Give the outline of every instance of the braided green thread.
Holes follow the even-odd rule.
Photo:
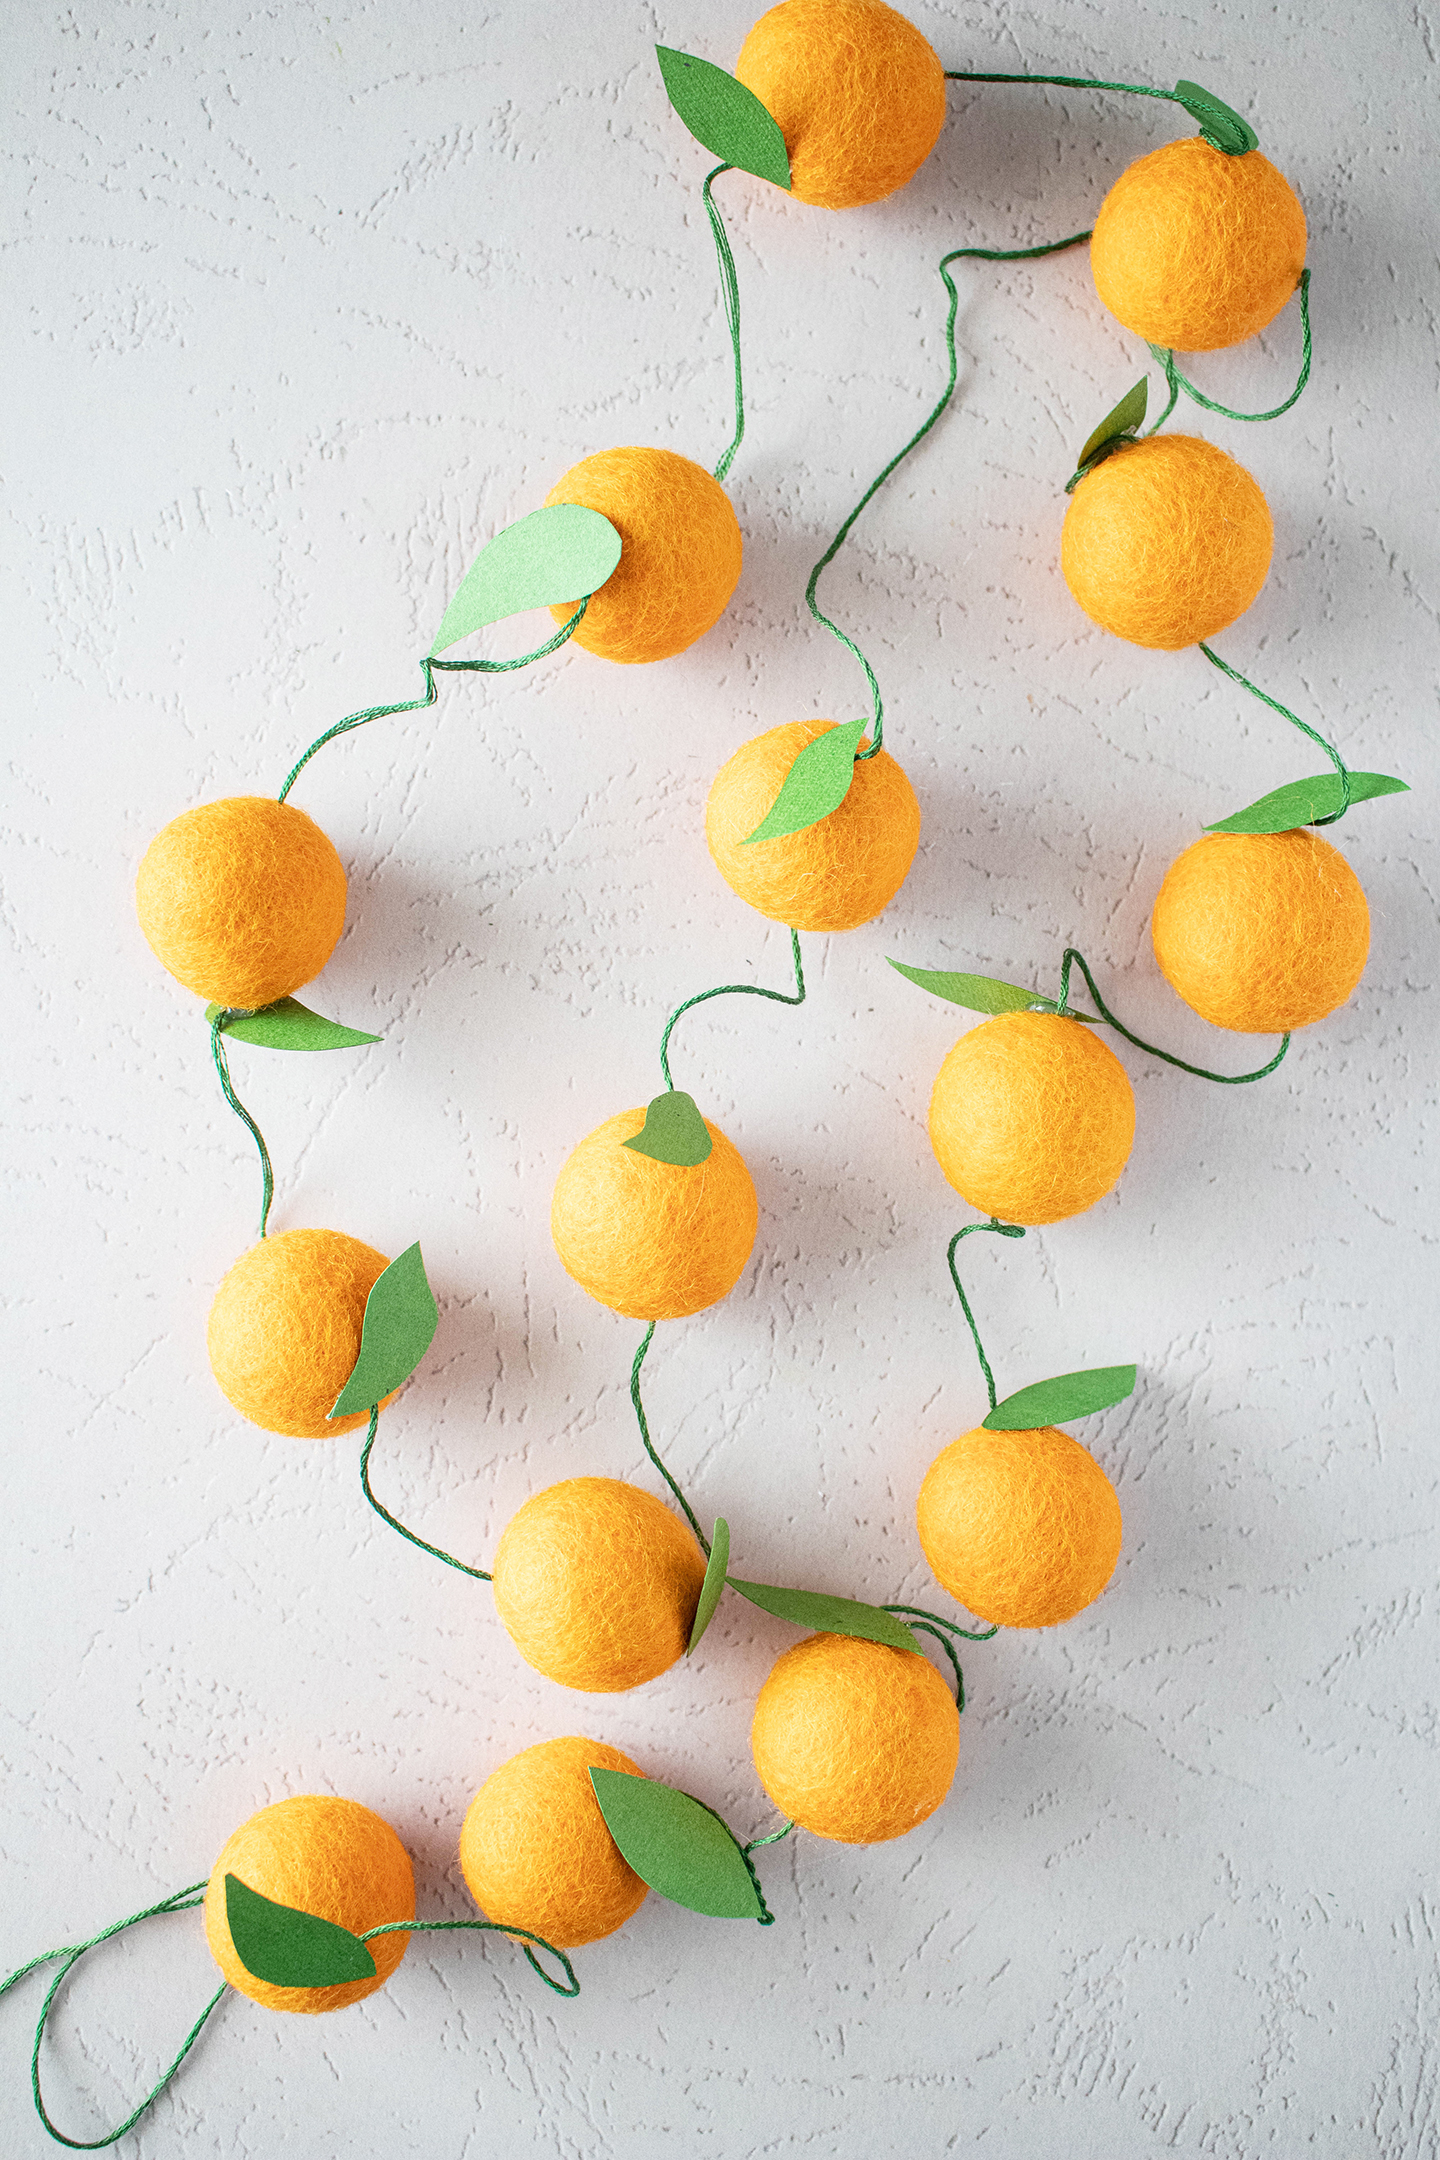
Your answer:
[[[1308,267],[1302,271],[1299,287],[1302,328],[1302,354],[1299,374],[1294,391],[1280,404],[1265,412],[1245,413],[1221,405],[1200,392],[1176,367],[1173,352],[1153,349],[1163,365],[1171,392],[1171,402],[1162,418],[1168,417],[1180,389],[1199,406],[1222,417],[1241,422],[1267,422],[1281,416],[1296,403],[1307,386],[1312,366],[1312,335],[1309,308],[1310,271]]]
[[[657,1323],[652,1319],[633,1359],[630,1380],[630,1393],[646,1453],[679,1504],[708,1560],[712,1548],[688,1500],[653,1446],[641,1398],[640,1377],[642,1365],[651,1344]]]
[[[992,1639],[998,1632],[998,1623],[979,1631],[967,1629],[925,1609],[903,1604],[888,1604],[881,1609],[899,1615],[913,1615],[946,1630],[952,1635],[974,1642],[983,1642]],[[974,1225],[973,1228],[991,1227],[987,1225]]]
[[[1042,75],[997,74],[946,70],[944,79],[976,82],[1043,85],[1095,89],[1141,95],[1181,104],[1185,101],[1175,92],[1148,86],[1135,85],[1095,79]]]
[[[273,1199],[274,1187],[273,1168],[266,1144],[257,1124],[235,1094],[231,1080],[222,1035],[223,1026],[232,1015],[233,1008],[218,1013],[212,1023],[211,1038],[211,1052],[225,1099],[232,1110],[248,1129],[257,1147],[262,1172],[262,1203],[259,1228],[260,1240],[266,1239],[268,1218]]]
[[[1334,814],[1313,821],[1318,825],[1328,825],[1338,821],[1350,806],[1351,798],[1349,771],[1340,754],[1326,739],[1286,707],[1260,689],[1222,659],[1201,640],[1198,648],[1211,664],[1297,728],[1321,749],[1332,763],[1341,781],[1342,799],[1340,807]]]
[[[721,281],[723,303],[733,351],[735,432],[731,441],[714,470],[715,480],[723,482],[742,442],[745,428],[740,330],[740,306],[738,280],[733,255],[722,217],[712,198],[711,190],[714,180],[735,168],[728,164],[720,164],[707,176],[702,186],[702,197],[713,235]]]
[[[1238,1085],[1260,1080],[1275,1070],[1286,1055],[1291,1039],[1289,1031],[1284,1034],[1278,1053],[1266,1064],[1254,1071],[1237,1075],[1220,1074],[1190,1063],[1138,1037],[1114,1016],[1101,998],[1092,971],[1078,950],[1067,947],[1062,958],[1060,996],[1055,1008],[1058,1017],[1075,1017],[1068,1010],[1071,969],[1078,964],[1102,1020],[1136,1047],[1187,1073],[1219,1084]]]
[[[742,1852],[747,1855],[763,1847],[776,1843],[788,1836],[795,1826],[793,1821],[786,1821],[780,1829],[750,1841],[742,1847]]]
[[[947,1265],[970,1331],[989,1397],[989,1406],[992,1411],[996,1408],[998,1399],[992,1371],[984,1349],[972,1309],[959,1277],[955,1260],[956,1248],[963,1237],[978,1232],[992,1232],[1008,1238],[1023,1237],[1026,1233],[1021,1226],[1003,1224],[993,1216],[989,1221],[969,1224],[956,1233],[950,1242],[947,1253]]]
[[[371,1408],[369,1430],[361,1451],[360,1468],[362,1489],[367,1502],[383,1520],[409,1542],[455,1569],[475,1579],[489,1582],[494,1579],[491,1574],[462,1562],[452,1555],[421,1538],[403,1525],[376,1497],[370,1484],[368,1470],[369,1460],[378,1430],[379,1407]]]
[[[580,1985],[572,1964],[565,1952],[532,1932],[520,1927],[503,1923],[464,1920],[428,1922],[411,1920],[379,1925],[361,1934],[358,1939],[367,1942],[382,1934],[395,1933],[470,1931],[500,1932],[512,1938],[520,1939],[525,1955],[543,1982],[559,1995],[573,1999],[580,1991]],[[533,1944],[558,1959],[564,1969],[570,1985],[564,1985],[547,1973],[534,1954]]]
[[[955,1683],[957,1714],[963,1713],[966,1706],[966,1697],[963,1676],[958,1656],[949,1638],[926,1620],[915,1620],[909,1624],[914,1632],[923,1633],[936,1641],[944,1652],[952,1669]]]
[[[667,1089],[673,1091],[675,1085],[669,1064],[668,1047],[673,1030],[682,1015],[695,1006],[719,996],[733,994],[752,994],[793,1006],[803,1004],[806,994],[798,932],[791,927],[792,955],[797,989],[794,995],[751,984],[719,986],[684,1001],[670,1016],[665,1025],[660,1044],[660,1062]]]

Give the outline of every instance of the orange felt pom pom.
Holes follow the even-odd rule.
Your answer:
[[[661,660],[679,654],[713,627],[727,606],[740,576],[743,539],[732,507],[721,485],[702,467],[671,451],[625,446],[588,457],[570,469],[548,493],[545,504],[576,503],[604,515],[621,535],[622,552],[618,567],[592,597],[572,642],[601,657],[628,664]],[[551,607],[552,618],[563,624],[575,611],[579,600]]]
[[[331,1420],[326,1415],[347,1382],[359,1353],[366,1302],[371,1288],[389,1263],[385,1255],[358,1240],[334,1231],[299,1229],[262,1239],[232,1266],[216,1292],[207,1322],[207,1344],[213,1375],[229,1401],[246,1419],[273,1433],[315,1439],[347,1432],[368,1423],[368,1411]]]
[[[769,809],[802,748],[834,727],[833,721],[817,720],[782,725],[748,742],[719,770],[706,805],[706,838],[715,864],[733,892],[764,915],[801,931],[851,930],[876,916],[897,893],[915,856],[920,828],[920,808],[903,769],[885,752],[857,761],[849,792],[840,807],[803,831],[748,846],[744,844]]]
[[[1273,835],[1211,834],[1196,842],[1169,867],[1152,913],[1152,939],[1160,969],[1182,1000],[1204,1019],[1228,1030],[1261,1033],[1287,1032],[1320,1019],[1347,1001],[1363,974],[1369,947],[1369,912],[1362,888],[1345,858],[1315,832],[1304,828]]]
[[[991,1018],[962,1037],[946,1057],[934,1084],[929,1109],[930,1142],[946,1179],[975,1207],[1004,1221],[1032,1226],[1063,1220],[1088,1208],[1114,1187],[1128,1159],[1135,1132],[1134,1096],[1123,1067],[1090,1026],[1052,1014],[1015,1012]]]
[[[485,1781],[467,1811],[460,1839],[460,1865],[471,1894],[487,1919],[526,1928],[562,1950],[577,1947],[610,1935],[634,1914],[646,1896],[646,1885],[623,1858],[601,1813],[588,1773],[592,1766],[639,1776],[638,1766],[619,1750],[582,1737],[566,1737],[534,1745],[506,1761]]]
[[[607,1478],[576,1478],[549,1487],[521,1506],[503,1533],[493,1563],[493,1591],[498,1614],[525,1662],[551,1680],[587,1692],[619,1692],[638,1686],[667,1670],[686,1649],[705,1574],[705,1559],[691,1532],[657,1498],[627,1483]]]
[[[1304,265],[1307,241],[1305,213],[1285,177],[1256,150],[1240,156],[1226,155],[1198,136],[1168,143],[1131,165],[1111,187],[1097,217],[1091,243],[1091,265],[1099,298],[1125,327],[1155,346],[1184,351],[1207,351],[1237,343],[1263,330],[1296,291]]]
[[[164,967],[191,992],[221,1005],[247,1010],[259,1009],[293,993],[322,970],[343,930],[348,886],[344,868],[328,837],[300,810],[267,797],[241,796],[203,805],[179,815],[152,840],[137,873],[136,906],[142,932]]]
[[[232,1939],[227,1915],[225,1877],[230,1874],[267,1899],[362,1934],[374,1927],[415,1918],[414,1873],[402,1843],[387,1823],[356,1801],[306,1794],[262,1808],[234,1832],[214,1865],[204,1901],[204,1923],[209,1947],[228,1984],[258,2003],[275,2010],[313,2014],[343,2008],[376,1992],[399,1966],[411,1938],[404,1932],[376,1936],[367,1946],[376,1968],[375,1977],[318,1988],[280,1986],[255,1978],[241,1962]]]
[[[1159,435],[1130,444],[1108,456],[1077,484],[1064,519],[1061,556],[1063,576],[1074,598],[1095,623],[1118,636],[1145,647],[1174,650],[1208,639],[1236,620],[1258,595],[1267,575],[1273,547],[1273,526],[1266,499],[1249,473],[1228,455],[1197,437]]]
[[[840,210],[881,200],[908,182],[933,149],[946,115],[945,69],[929,44],[907,19],[878,0],[783,0],[757,21],[742,46],[734,74],[766,107],[780,127],[790,159],[793,195],[802,202]]]
[[[934,1667],[921,1655],[854,1638],[822,1633],[807,1638],[779,1658],[760,1691],[752,1722],[752,1749],[758,1778],[775,1806],[804,1830],[846,1844],[871,1844],[902,1835],[922,1823],[943,1801],[952,1783],[958,1756],[959,1719],[955,1701]]]
[[[938,1583],[982,1620],[1011,1628],[1041,1628],[1070,1618],[1098,1597],[1114,1573],[1122,1538],[1121,1510],[1113,1486],[1092,1456],[1071,1436],[1053,1427],[1007,1432],[974,1429],[955,1440],[931,1463],[916,1503],[921,1546]]]

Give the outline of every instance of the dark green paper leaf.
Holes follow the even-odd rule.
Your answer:
[[[1132,437],[1146,416],[1148,397],[1148,379],[1142,378],[1116,405],[1086,440],[1077,460],[1077,470],[1083,469],[1099,450],[1123,437]]]
[[[1136,1383],[1137,1367],[1133,1364],[1068,1373],[1032,1385],[1004,1399],[983,1421],[983,1428],[994,1431],[1024,1431],[1058,1423],[1102,1410],[1130,1396]]]
[[[868,724],[862,720],[834,727],[806,744],[796,757],[766,815],[742,844],[750,845],[783,837],[808,829],[843,804],[853,780],[856,750]]]
[[[503,529],[481,550],[449,604],[431,650],[432,657],[475,630],[521,611],[585,599],[607,581],[620,561],[622,538],[608,519],[582,505],[561,503],[541,508]]]
[[[1024,1010],[1057,1011],[1057,1002],[998,979],[962,973],[916,969],[891,959],[887,962],[905,977],[923,989],[964,1008],[993,1015]],[[1070,1012],[1066,1017],[1089,1023],[1092,1016]]]
[[[671,1089],[650,1101],[642,1130],[621,1145],[654,1160],[681,1167],[694,1167],[705,1161],[712,1151],[712,1142],[704,1120],[691,1096],[683,1091]]]
[[[1342,788],[1338,773],[1329,772],[1278,788],[1227,819],[1205,827],[1206,832],[1226,834],[1278,834],[1334,816],[1341,808]],[[1383,774],[1350,771],[1348,778],[1351,803],[1409,790],[1407,783]]]
[[[380,1036],[351,1029],[317,1014],[289,996],[245,1016],[224,1022],[221,1033],[245,1042],[284,1051],[315,1052],[363,1045],[380,1041]],[[226,1009],[213,1003],[205,1008],[205,1019],[212,1023]]]
[[[371,1288],[366,1303],[359,1354],[349,1379],[329,1414],[333,1418],[371,1409],[407,1379],[427,1352],[439,1323],[437,1309],[425,1272],[418,1241],[388,1265]]]
[[[689,1656],[698,1645],[716,1611],[725,1584],[730,1546],[728,1523],[723,1517],[715,1522],[709,1559],[686,1652]]]
[[[241,1962],[254,1977],[277,1987],[320,1988],[373,1978],[378,1970],[365,1943],[345,1927],[265,1898],[233,1874],[225,1874],[226,1911],[232,1942]]]
[[[1204,139],[1217,149],[1230,156],[1244,155],[1258,147],[1258,136],[1241,115],[1202,87],[1188,80],[1179,80],[1174,88],[1177,98],[1198,122]]]
[[[726,71],[698,57],[657,45],[656,51],[667,94],[678,116],[701,145],[730,165],[769,181],[788,192],[791,185],[790,166],[783,135],[772,115],[752,92]]]
[[[764,1911],[740,1845],[720,1817],[699,1801],[656,1780],[592,1766],[589,1774],[601,1811],[623,1857],[646,1884],[679,1905],[708,1916],[759,1920]]]
[[[729,1578],[729,1586],[756,1606],[795,1625],[818,1631],[855,1637],[919,1654],[919,1647],[910,1629],[893,1614],[868,1604],[842,1598]]]

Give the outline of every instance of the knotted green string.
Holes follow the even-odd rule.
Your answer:
[[[1222,659],[1202,640],[1197,647],[1208,661],[1229,678],[1291,723],[1320,748],[1330,760],[1340,778],[1342,795],[1340,808],[1330,815],[1313,821],[1316,825],[1328,825],[1338,821],[1351,805],[1351,792],[1349,771],[1340,754],[1326,739],[1286,707],[1260,689]]]

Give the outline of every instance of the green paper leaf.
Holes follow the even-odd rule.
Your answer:
[[[839,1597],[744,1581],[731,1577],[728,1586],[755,1605],[781,1619],[812,1630],[850,1636],[919,1654],[919,1647],[910,1629],[893,1614],[871,1605]]]
[[[431,650],[432,657],[475,630],[522,611],[555,604],[577,603],[600,588],[614,572],[623,550],[620,535],[606,517],[579,504],[562,503],[541,508],[503,529],[481,550],[449,604]]]
[[[702,1116],[690,1095],[683,1091],[671,1089],[653,1099],[648,1106],[642,1130],[621,1145],[654,1160],[682,1167],[694,1167],[705,1161],[712,1151],[712,1141]]]
[[[319,1015],[289,996],[263,1009],[225,1021],[221,1029],[222,1034],[245,1042],[283,1051],[314,1052],[371,1044],[380,1040],[380,1036],[348,1028]],[[212,1023],[227,1009],[213,1003],[205,1008],[205,1021]]]
[[[1112,409],[1087,439],[1076,461],[1077,471],[1083,470],[1099,451],[1110,446],[1117,446],[1122,439],[1132,438],[1146,416],[1148,397],[1148,378],[1142,378]]]
[[[1176,97],[1198,122],[1204,139],[1217,149],[1230,156],[1240,156],[1258,148],[1258,136],[1241,115],[1201,86],[1183,79],[1175,84]]]
[[[889,958],[888,965],[923,989],[963,1008],[993,1015],[1017,1011],[1039,1010],[1054,1013],[1058,1002],[999,979],[962,973],[916,969]],[[1066,1016],[1091,1025],[1094,1016],[1068,1012]]]
[[[656,51],[667,94],[678,116],[703,147],[729,164],[789,191],[791,184],[790,165],[783,134],[770,112],[753,93],[725,70],[695,56],[657,44]]]
[[[320,1988],[373,1978],[378,1970],[366,1944],[345,1927],[265,1898],[232,1873],[225,1874],[226,1911],[232,1942],[241,1962],[254,1977],[277,1987]]]
[[[429,1348],[438,1324],[438,1313],[423,1264],[418,1241],[389,1264],[371,1288],[366,1302],[359,1355],[347,1382],[328,1415],[333,1418],[370,1410],[410,1376]]]
[[[742,1849],[721,1818],[699,1801],[656,1780],[593,1766],[589,1773],[598,1804],[623,1857],[648,1886],[679,1905],[708,1916],[759,1920],[765,1913]]]
[[[784,837],[807,829],[842,805],[854,778],[856,750],[869,722],[861,720],[834,727],[806,744],[797,755],[765,817],[742,844],[749,845]]]
[[[1032,1385],[1004,1399],[983,1421],[983,1428],[994,1431],[1031,1430],[1097,1412],[1127,1398],[1136,1386],[1137,1368],[1132,1364],[1067,1373]]]
[[[1332,817],[1340,810],[1343,797],[1339,774],[1328,772],[1276,789],[1229,818],[1205,827],[1205,832],[1227,834],[1277,834]],[[1348,777],[1351,803],[1410,790],[1406,782],[1381,774],[1351,771]]]
[[[715,1521],[710,1554],[688,1645],[686,1655],[693,1653],[713,1618],[725,1585],[730,1546],[728,1523],[723,1517]]]

